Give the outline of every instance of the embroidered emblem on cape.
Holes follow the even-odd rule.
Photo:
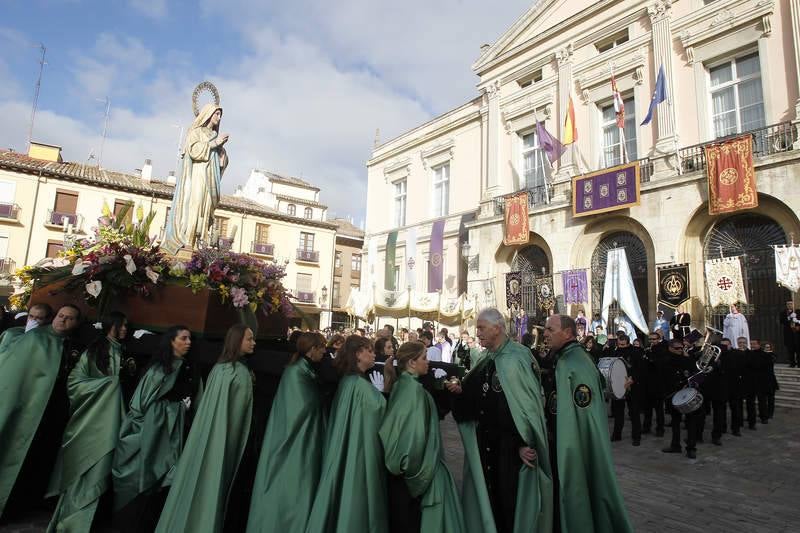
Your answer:
[[[552,415],[557,415],[557,400],[556,391],[551,391],[549,395],[546,403],[548,411]]]
[[[591,390],[588,386],[584,384],[579,384],[575,389],[573,394],[573,398],[574,402],[578,407],[583,408],[588,407],[591,403],[592,399],[592,395]]]
[[[489,384],[485,382],[484,382],[482,386],[482,389],[484,393],[488,392],[489,388]]]
[[[491,386],[493,391],[497,393],[502,392],[502,388],[501,383],[499,377],[497,373],[494,373],[491,378]]]

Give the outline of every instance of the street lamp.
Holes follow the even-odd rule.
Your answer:
[[[478,272],[479,270],[479,254],[477,253],[473,256],[470,255],[471,247],[470,243],[468,241],[464,241],[461,245],[461,252],[462,258],[466,261],[467,265],[469,271]]]
[[[327,302],[328,290],[327,286],[323,285],[320,292],[319,302],[321,306],[325,306]]]

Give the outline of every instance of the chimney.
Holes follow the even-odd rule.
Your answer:
[[[63,162],[61,153],[62,147],[55,145],[48,145],[48,144],[31,141],[29,145],[28,156],[32,158],[37,159],[60,163]]]
[[[175,171],[169,171],[166,181],[167,184],[174,185],[176,184],[176,180]]]
[[[146,159],[144,164],[141,170],[141,180],[149,182],[152,178],[152,163],[151,159]]]

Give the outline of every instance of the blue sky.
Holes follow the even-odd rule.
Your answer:
[[[366,162],[378,127],[383,141],[475,97],[477,79],[469,69],[483,43],[493,41],[527,10],[531,1],[505,0],[498,4],[473,0],[410,0],[400,3],[381,0],[300,0],[271,2],[190,0],[4,0],[0,39],[0,107],[6,123],[0,130],[0,147],[25,148],[34,85],[38,71],[38,42],[46,44],[47,55],[34,133],[36,140],[63,146],[66,160],[83,161],[100,150],[105,97],[111,98],[111,120],[102,166],[124,171],[139,168],[146,157],[152,159],[156,176],[174,169],[179,126],[191,122],[191,90],[206,78],[218,86],[225,111],[222,127],[231,137],[228,148],[232,163],[223,181],[226,193],[244,181],[253,166],[302,177],[318,185],[332,213],[360,220],[365,212]]]

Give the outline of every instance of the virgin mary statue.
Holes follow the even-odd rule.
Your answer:
[[[210,103],[205,105],[197,115],[187,134],[181,154],[181,169],[178,175],[166,229],[166,235],[160,247],[169,254],[176,254],[183,246],[192,249],[201,240],[207,242],[211,227],[214,221],[213,214],[219,202],[222,175],[229,161],[223,145],[228,141],[228,134],[219,134],[219,127],[222,115],[222,109],[217,103]]]

